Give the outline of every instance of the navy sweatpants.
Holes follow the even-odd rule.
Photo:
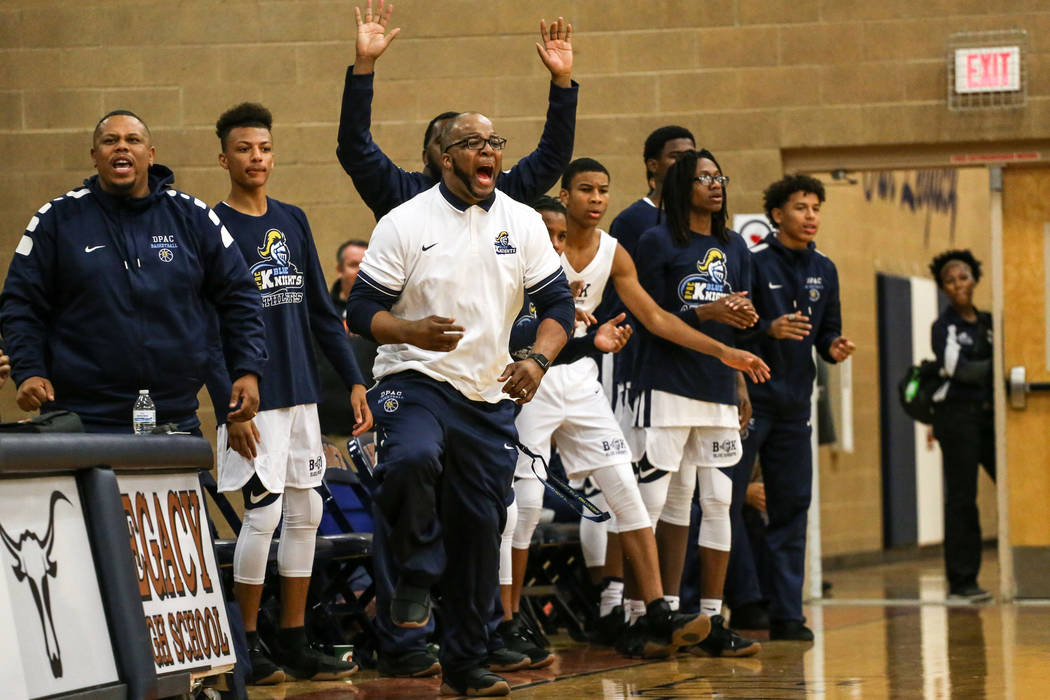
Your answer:
[[[732,474],[734,484],[731,511],[733,538],[725,592],[727,604],[732,607],[759,601],[764,597],[755,566],[756,553],[752,552],[742,514],[747,487],[756,456],[761,463],[769,521],[765,531],[765,556],[768,563],[770,605],[769,612],[771,620],[802,621],[802,590],[804,579],[807,517],[812,491],[812,455],[809,416],[779,419],[756,411],[743,440],[743,458]]]
[[[390,599],[398,580],[425,587],[438,583],[443,600],[441,663],[448,672],[481,666],[488,650],[487,624],[493,615],[493,592],[498,586],[499,547],[517,454],[513,403],[509,400],[494,404],[467,400],[450,385],[411,371],[384,378],[368,395],[377,428],[377,488],[374,500],[377,515],[374,558],[377,570],[377,624],[382,650],[404,652],[407,642],[416,647],[422,640],[393,626],[389,619]]]

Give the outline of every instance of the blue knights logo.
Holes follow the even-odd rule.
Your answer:
[[[720,298],[733,292],[732,286],[728,282],[728,268],[725,254],[720,248],[709,248],[701,261],[696,262],[697,273],[689,275],[678,284],[678,294],[685,307],[697,306]]]
[[[263,246],[256,249],[262,261],[254,264],[250,270],[260,292],[263,308],[286,303],[301,303],[303,296],[304,276],[290,259],[290,251],[285,234],[277,229],[270,229],[265,234]]]
[[[501,231],[497,236],[494,243],[496,254],[499,255],[516,254],[516,248],[511,244],[508,231]]]

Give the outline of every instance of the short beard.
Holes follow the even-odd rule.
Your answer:
[[[471,182],[471,176],[469,175],[456,164],[453,159],[452,165],[453,173],[463,184],[467,190],[473,197],[479,201],[485,198],[477,193]]]

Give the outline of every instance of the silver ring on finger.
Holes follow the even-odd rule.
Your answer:
[[[795,321],[796,316],[794,313],[790,313],[789,315],[788,313],[788,320],[791,322]]]
[[[528,393],[528,391],[526,388],[522,388],[520,392],[520,394],[522,397],[526,397]]]

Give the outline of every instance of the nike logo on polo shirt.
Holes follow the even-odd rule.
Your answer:
[[[422,246],[422,251],[426,251],[432,248],[438,244],[439,243],[433,243],[427,246]]]
[[[106,247],[104,243],[103,245],[90,246],[90,247],[86,246],[83,251],[86,253],[91,253],[101,248],[102,248]]]
[[[769,289],[773,290],[782,288],[783,285],[775,284],[771,282],[768,283]]]

